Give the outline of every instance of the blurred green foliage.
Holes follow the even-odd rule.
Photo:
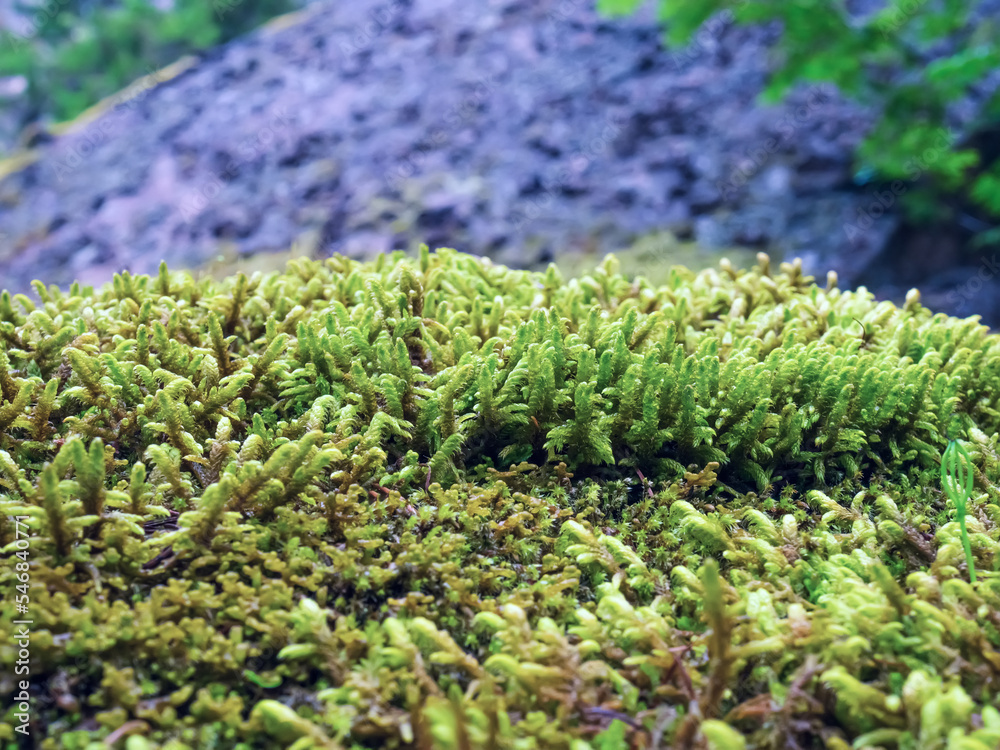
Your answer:
[[[782,98],[795,84],[803,81],[832,82],[846,95],[875,108],[881,115],[857,152],[859,174],[872,173],[877,182],[903,181],[919,189],[909,190],[901,203],[912,218],[942,221],[957,220],[960,211],[979,228],[993,227],[978,234],[978,243],[1000,243],[1000,154],[995,147],[1000,127],[1000,95],[994,71],[1000,70],[1000,20],[975,18],[976,3],[965,0],[888,0],[879,10],[862,15],[849,11],[846,3],[815,0],[784,3],[761,0],[658,0],[658,17],[665,27],[665,43],[676,47],[687,43],[704,22],[715,14],[742,25],[781,21],[784,30],[776,50],[777,59],[763,100],[772,104]],[[597,0],[598,10],[613,16],[633,13],[642,0]],[[963,117],[963,127],[955,128],[956,107],[961,102],[974,102],[973,115]]]
[[[28,20],[24,28],[0,32],[0,74],[26,76],[30,103],[30,119],[67,120],[140,77],[183,56],[224,43],[252,29],[271,18],[297,8],[296,0],[175,0],[172,7],[163,11],[148,0],[124,0],[114,3],[95,3],[84,0],[50,0],[34,9],[19,2]]]

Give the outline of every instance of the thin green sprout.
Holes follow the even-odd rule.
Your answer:
[[[955,440],[951,440],[942,457],[941,466],[942,487],[956,508],[966,560],[971,582],[976,583],[975,568],[966,523],[967,502],[971,494],[973,483],[973,467],[972,460],[967,451]]]

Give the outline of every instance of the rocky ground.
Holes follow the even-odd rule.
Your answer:
[[[34,151],[0,169],[0,287],[23,292],[34,277],[60,284],[105,282],[114,271],[152,272],[163,258],[173,266],[198,267],[223,253],[246,255],[282,251],[294,242],[307,253],[363,256],[425,242],[491,256],[499,262],[528,267],[573,252],[611,251],[664,228],[707,249],[746,246],[783,258],[801,256],[809,272],[823,279],[828,268],[839,271],[843,286],[874,280],[883,293],[901,296],[911,282],[883,269],[900,251],[889,243],[900,222],[893,209],[873,213],[875,195],[852,182],[851,156],[869,117],[826,88],[802,89],[777,108],[758,105],[775,29],[742,29],[715,21],[683,52],[663,50],[654,18],[599,19],[590,0],[387,0],[381,4],[320,2],[114,98],[99,116],[58,136],[39,138]],[[916,278],[933,309],[1000,321],[1000,297],[973,280],[985,277],[980,265],[954,270],[954,254],[937,255],[952,275]]]

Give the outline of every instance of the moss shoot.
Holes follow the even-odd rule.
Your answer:
[[[41,303],[5,293],[0,298],[0,579],[0,746],[58,748],[385,748],[615,750],[619,748],[939,748],[981,750],[1000,746],[1000,339],[977,322],[930,314],[912,291],[903,308],[803,276],[799,263],[737,271],[726,261],[697,275],[676,267],[662,287],[620,275],[613,257],[579,278],[511,270],[449,249],[413,258],[294,260],[284,272],[199,281],[162,267],[157,277],[121,275],[102,289],[36,287]],[[953,439],[970,459],[962,525],[941,485],[942,455]],[[30,721],[19,718],[19,623],[30,623]]]

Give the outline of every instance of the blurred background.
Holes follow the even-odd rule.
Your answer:
[[[842,287],[864,287],[897,303],[915,286],[929,308],[1000,326],[1000,0],[857,0],[777,4],[761,0],[478,0],[315,0],[0,0],[0,289],[30,293],[32,282],[102,284],[116,272],[154,273],[160,261],[206,274],[279,268],[293,255],[367,257],[394,249],[451,246],[521,268],[557,263],[569,275],[615,251],[626,271],[662,280],[674,263],[702,269],[725,257],[745,268],[762,249],[778,261],[799,257],[820,283],[835,269]]]

